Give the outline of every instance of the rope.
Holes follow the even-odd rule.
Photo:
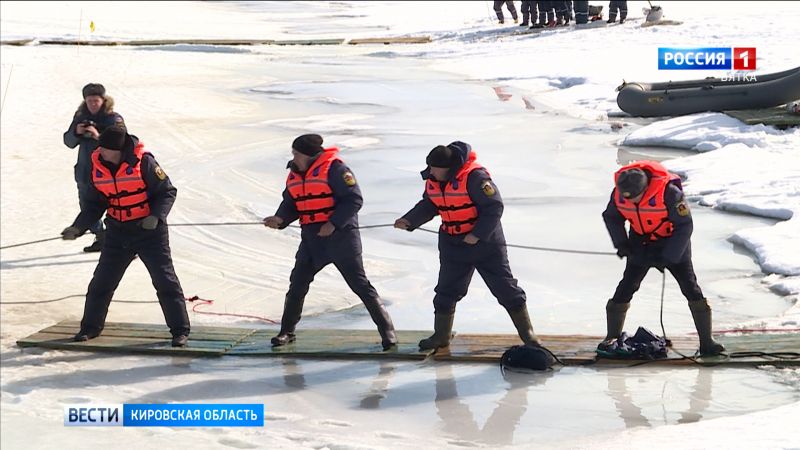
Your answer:
[[[504,243],[502,246],[513,248],[517,248],[529,250],[534,250],[551,252],[555,252],[577,254],[599,255],[608,256],[616,256],[616,253],[609,252],[591,251],[568,249],[548,247],[532,246]],[[420,227],[416,229],[425,232],[435,234],[439,234],[437,230],[432,230]]]
[[[57,237],[47,238],[43,239],[15,244],[0,247],[0,250],[5,249],[23,246],[39,243],[44,242],[60,239],[63,237],[59,236]]]
[[[579,250],[536,246],[531,246],[505,243],[501,245],[506,247],[540,251],[593,255],[612,256],[616,256],[616,253],[608,252]],[[262,221],[256,222],[209,222],[187,223],[170,224],[169,227],[209,226],[230,226],[253,225],[263,225]],[[0,250],[45,242],[55,240],[62,239],[62,236],[54,237],[4,246],[0,247]],[[394,227],[394,223],[388,224],[383,224],[365,225],[357,227],[357,229],[370,229]],[[424,228],[417,229],[432,234],[439,234],[438,230],[432,230]],[[290,228],[301,228],[301,225],[289,225]]]
[[[192,311],[201,314],[221,316],[228,316],[242,318],[248,318],[260,320],[272,324],[280,324],[280,322],[267,318],[253,315],[229,313],[220,313],[204,311],[199,311],[197,308],[201,306],[213,304],[214,300],[203,299],[196,296],[184,298],[186,302],[198,302],[193,305]],[[38,301],[26,301],[4,302],[0,302],[0,305],[43,304],[59,302],[73,298],[84,298],[86,294],[74,294],[58,298]],[[116,303],[141,304],[150,303],[158,303],[158,301],[143,301],[121,300],[112,300]]]
[[[681,360],[684,359],[688,360],[696,364],[703,366],[704,365],[696,360],[697,352],[691,357],[684,354],[674,348],[671,341],[667,336],[665,329],[663,320],[664,304],[665,291],[666,275],[666,268],[660,272],[662,272],[662,280],[660,304],[660,322],[662,330],[662,334],[666,342],[666,344],[670,349],[670,350],[679,355]]]
[[[76,298],[78,297],[83,298],[87,294],[74,294],[58,298],[38,301],[24,301],[4,302],[0,302],[0,305],[41,304],[54,303],[72,298]],[[113,302],[118,303],[130,303],[134,304],[149,303],[157,303],[157,301],[143,301],[121,300],[113,300]]]
[[[9,75],[2,99],[2,104],[0,104],[0,114],[2,113],[10,84],[11,78],[12,73],[13,75],[13,71],[14,65],[12,64],[10,68]]]
[[[201,306],[214,304],[213,300],[199,298],[196,294],[195,296],[184,299],[188,302],[196,303],[192,307],[192,312],[200,314],[219,316],[224,316],[255,319],[269,323],[279,325],[281,322],[267,318],[253,315],[232,313],[222,313],[203,311],[197,309]]]
[[[662,271],[662,284],[661,288],[660,311],[660,323],[662,331],[662,335],[667,342],[667,346],[671,346],[671,341],[667,337],[665,330],[663,319],[664,306],[665,288],[666,275],[665,271]]]
[[[724,334],[747,333],[755,333],[759,332],[768,333],[773,332],[778,333],[782,332],[791,333],[795,333],[800,332],[800,328],[783,328],[785,329],[777,328],[764,328],[762,329],[736,329],[722,330],[718,330],[713,333],[718,334]]]
[[[260,222],[209,222],[191,223],[187,223],[169,224],[168,227],[175,227],[198,226],[226,226],[249,225],[262,225],[263,227],[263,222],[259,221]]]

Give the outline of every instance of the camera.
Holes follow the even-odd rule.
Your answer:
[[[90,120],[85,120],[80,123],[85,127],[92,126],[96,128],[97,128],[97,124],[94,121]],[[83,138],[91,139],[93,136],[91,132],[87,131],[86,130],[83,134]]]

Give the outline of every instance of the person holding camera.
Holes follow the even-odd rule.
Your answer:
[[[84,209],[86,196],[91,180],[91,154],[97,147],[100,134],[107,128],[113,125],[119,125],[124,126],[123,118],[113,110],[114,102],[110,96],[106,95],[106,91],[103,85],[95,83],[85,85],[82,91],[84,101],[79,106],[68,129],[63,136],[64,144],[71,149],[79,146],[77,162],[74,168],[74,176],[77,184],[80,208]],[[102,249],[105,233],[102,220],[99,220],[88,228],[95,236],[95,241],[89,246],[84,248],[84,252],[98,252]]]
[[[177,190],[153,157],[136,137],[128,134],[124,127],[116,125],[108,128],[99,136],[98,148],[90,155],[91,177],[81,211],[72,224],[61,232],[63,240],[73,240],[80,236],[106,212],[107,237],[101,251],[99,261],[87,290],[84,312],[79,331],[74,337],[74,341],[86,341],[101,335],[112,297],[130,263],[138,255],[150,274],[163,313],[171,333],[173,347],[187,346],[190,325],[183,292],[172,262],[166,218],[174,203]]]
[[[632,297],[650,269],[654,267],[663,273],[665,269],[671,273],[678,283],[682,293],[686,298],[698,333],[700,344],[700,354],[706,356],[717,355],[725,349],[712,339],[712,318],[711,309],[698,284],[691,258],[691,235],[693,231],[693,222],[678,176],[670,173],[660,163],[653,161],[638,161],[620,168],[615,174],[615,187],[602,217],[618,256],[627,260],[623,276],[613,296],[606,304],[607,322],[607,335],[601,346],[607,344],[621,335]],[[626,234],[625,226],[627,221],[630,229]]]

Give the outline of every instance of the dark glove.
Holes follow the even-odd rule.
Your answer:
[[[83,234],[80,229],[74,226],[68,226],[61,232],[62,240],[74,240]]]
[[[631,255],[631,251],[630,246],[627,242],[618,247],[616,253],[619,258],[622,259]]]
[[[155,230],[159,223],[159,218],[154,216],[148,216],[143,219],[139,223],[142,228],[146,230]]]

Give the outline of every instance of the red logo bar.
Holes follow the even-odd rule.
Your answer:
[[[742,47],[733,48],[733,70],[743,70],[747,71],[756,69],[756,47],[750,47],[744,48]]]

